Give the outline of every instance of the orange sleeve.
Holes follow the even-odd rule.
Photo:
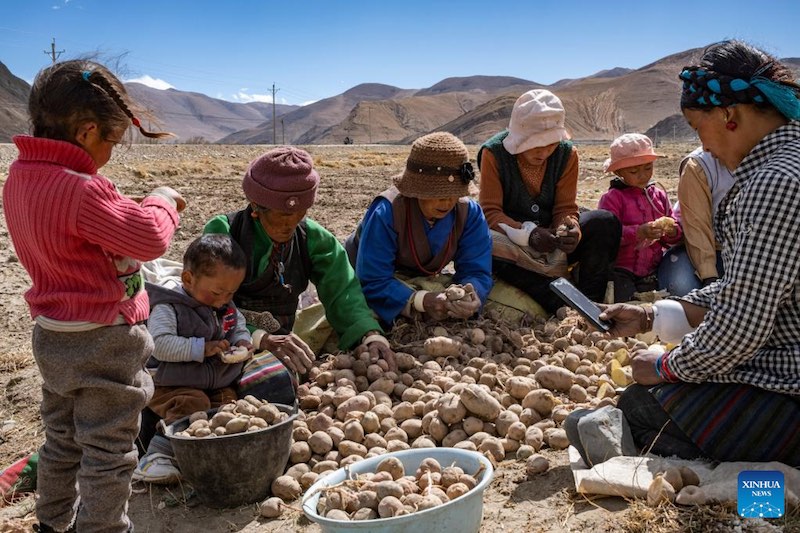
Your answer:
[[[505,214],[503,210],[503,192],[496,160],[492,152],[488,149],[484,149],[481,157],[480,174],[480,179],[479,202],[483,210],[485,217],[490,228],[497,231],[504,232],[499,226],[500,223],[504,223],[512,227],[517,229],[521,228],[521,224]]]
[[[551,227],[554,228],[561,224],[572,223],[574,226],[578,224],[577,188],[579,168],[579,159],[577,150],[573,149],[562,176],[557,183],[552,216],[552,222]]]

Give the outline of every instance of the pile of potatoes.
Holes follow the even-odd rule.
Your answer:
[[[399,370],[391,372],[383,359],[371,364],[368,354],[338,353],[311,371],[311,381],[300,386],[297,392],[301,412],[294,422],[290,466],[283,478],[292,479],[292,490],[282,491],[284,501],[290,501],[327,473],[366,458],[410,448],[454,447],[481,452],[495,462],[507,459],[525,460],[530,476],[548,470],[547,461],[537,453],[544,447],[560,450],[568,447],[568,439],[560,424],[574,408],[597,408],[616,403],[616,388],[630,382],[630,352],[649,345],[639,340],[607,340],[599,332],[593,332],[575,312],[564,307],[550,320],[539,319],[529,327],[510,328],[495,317],[432,327],[410,322],[395,327],[391,335]]]
[[[347,480],[335,486],[324,489],[317,507],[317,512],[326,518],[340,520],[365,520],[406,515],[436,507],[462,496],[475,488],[479,480],[480,471],[473,475],[465,473],[462,468],[453,465],[442,467],[437,460],[430,458],[424,460],[413,475],[405,475],[405,467],[397,457],[388,457],[379,463],[374,473],[360,474],[355,479]]]
[[[260,400],[248,394],[245,398],[221,406],[215,414],[209,419],[206,411],[198,411],[189,416],[190,425],[185,430],[175,433],[175,436],[184,437],[206,438],[261,430],[288,419],[289,415],[268,402]]]

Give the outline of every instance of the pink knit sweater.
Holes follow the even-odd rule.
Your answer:
[[[88,153],[80,147],[63,141],[25,136],[17,136],[13,139],[19,150],[19,157],[11,166],[3,191],[3,204],[9,233],[19,259],[31,277],[32,287],[24,294],[33,318],[41,316],[63,321],[83,321],[111,325],[120,314],[130,324],[147,319],[150,305],[139,272],[140,262],[158,258],[166,251],[179,221],[177,211],[166,199],[150,195],[139,204],[119,194],[111,181],[97,173],[96,165]]]

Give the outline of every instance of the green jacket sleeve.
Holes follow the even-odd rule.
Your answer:
[[[373,330],[383,331],[367,304],[359,282],[350,264],[345,250],[332,234],[313,220],[306,218],[308,247],[312,265],[311,281],[315,284],[320,299],[325,309],[327,319],[340,338],[339,347],[344,350],[349,349],[358,344],[366,333]]]
[[[208,221],[205,225],[203,229],[203,234],[230,234],[230,226],[226,215],[217,215]]]

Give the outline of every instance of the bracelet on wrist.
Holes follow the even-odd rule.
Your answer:
[[[667,382],[674,383],[680,381],[678,377],[670,370],[667,363],[672,351],[670,351],[663,354],[659,357],[657,362],[658,364],[657,374],[658,374],[660,378]]]

